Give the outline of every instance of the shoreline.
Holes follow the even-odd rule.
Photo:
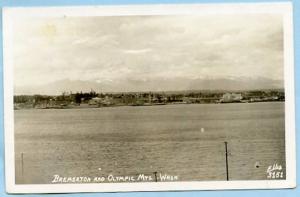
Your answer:
[[[224,104],[242,104],[261,103],[280,102],[286,102],[283,100],[276,101],[272,100],[274,101],[262,101],[242,102],[228,102],[208,103],[186,103],[182,102],[170,103],[166,103],[146,104],[142,104],[134,105],[136,104],[126,105],[111,105],[103,106],[91,105],[87,105],[79,106],[81,105],[75,106],[65,106],[43,107],[37,107],[39,108],[34,107],[30,107],[26,108],[27,107],[20,108],[14,107],[14,111],[19,110],[34,110],[59,109],[86,109],[93,108],[91,109],[98,108],[103,108],[122,107],[148,107],[155,106],[174,105],[203,105]]]

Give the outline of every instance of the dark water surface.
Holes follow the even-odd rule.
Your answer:
[[[142,173],[151,175],[155,172],[177,176],[179,181],[226,180],[225,153],[224,142],[228,141],[228,154],[229,176],[230,180],[258,180],[267,179],[266,171],[269,166],[275,163],[282,165],[285,173],[285,142],[284,119],[284,103],[280,102],[268,103],[230,104],[206,104],[174,105],[134,107],[130,106],[118,107],[83,109],[49,109],[15,110],[15,147],[16,183],[36,184],[41,183],[51,183],[54,174],[67,177],[72,176],[106,176],[110,174],[124,176],[136,175]]]

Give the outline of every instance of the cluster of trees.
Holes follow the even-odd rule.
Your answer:
[[[74,94],[73,95],[71,94],[72,96],[75,103],[81,103],[82,101],[86,101],[98,96],[98,94],[96,92],[92,91],[88,93],[82,93],[82,92]]]
[[[65,93],[65,92],[60,95],[56,96],[42,95],[15,95],[14,98],[14,103],[31,103],[36,104],[34,103],[39,103],[47,101],[61,101],[72,102],[81,103],[82,101],[89,100],[92,98],[97,97],[98,95],[96,92],[92,91],[88,93],[81,93],[83,92],[72,94],[73,93],[69,94]]]
[[[97,93],[93,91],[83,93],[81,92],[67,94],[65,92],[60,95],[56,96],[40,95],[22,95],[14,96],[14,103],[30,103],[34,104],[49,101],[55,101],[72,102],[80,104],[80,103],[88,101],[94,97],[98,97],[102,98],[107,97],[121,99],[125,99],[144,98],[145,100],[149,98],[153,99],[154,97],[157,102],[164,102],[162,101],[171,102],[182,101],[183,97],[196,98],[221,98],[225,91],[204,91],[176,92],[170,93],[172,92],[152,92],[144,93],[146,92],[134,93]],[[284,100],[284,90],[258,90],[256,91],[250,91],[236,92],[242,94],[243,98],[261,97],[261,98],[265,97],[276,96]]]
[[[258,90],[254,91],[247,91],[242,93],[243,98],[245,98],[246,99],[255,97],[256,98],[261,98],[274,97],[278,97],[280,101],[281,100],[284,100],[285,96],[285,94],[283,90],[266,90],[264,91]]]

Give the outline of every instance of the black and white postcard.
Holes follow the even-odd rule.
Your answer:
[[[198,4],[51,7],[3,8],[4,58],[5,154],[6,187],[8,193],[42,193],[191,190],[292,188],[296,186],[295,144],[294,69],[292,3],[258,3],[232,4]]]

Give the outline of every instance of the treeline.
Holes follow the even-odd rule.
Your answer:
[[[70,102],[81,103],[82,101],[86,101],[98,96],[98,95],[100,95],[93,91],[86,93],[79,92],[81,93],[69,94],[65,93],[65,92],[60,95],[56,96],[42,95],[15,95],[14,98],[14,103],[39,103],[47,101],[55,100],[56,101],[65,101]]]
[[[122,100],[139,99],[143,98],[146,99],[153,99],[157,102],[172,102],[181,101],[185,98],[191,98],[216,99],[221,98],[224,94],[230,91],[202,91],[178,92],[137,92],[115,93],[96,93],[95,91],[86,92],[68,93],[64,92],[60,95],[55,96],[45,95],[14,95],[14,103],[31,103],[33,104],[54,101],[59,102],[75,103],[79,104],[85,102],[87,102],[93,98],[97,97],[101,98],[124,99]],[[233,91],[233,92],[242,94],[243,99],[256,98],[262,98],[276,96],[283,100],[284,100],[284,90],[255,90],[253,91]]]

